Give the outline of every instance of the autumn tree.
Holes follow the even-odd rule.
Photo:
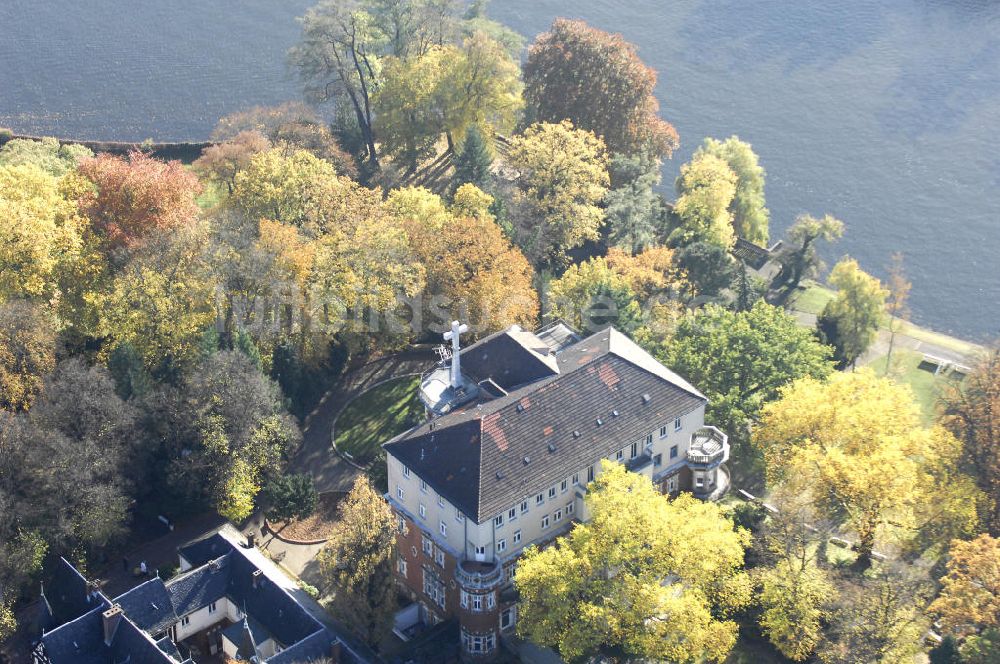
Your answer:
[[[723,141],[707,137],[695,153],[695,159],[704,154],[712,155],[724,161],[737,177],[735,193],[729,206],[736,236],[765,247],[768,241],[769,211],[766,207],[764,193],[765,170],[759,165],[757,156],[753,151],[751,145],[734,135]]]
[[[70,143],[61,144],[56,138],[46,137],[39,140],[27,139],[13,139],[4,144],[0,151],[0,166],[33,165],[38,167],[54,177],[60,177],[75,169],[81,159],[93,157],[93,152],[84,146]]]
[[[13,411],[28,410],[41,390],[45,378],[55,367],[56,334],[54,322],[42,306],[23,301],[13,300],[0,303],[0,408]]]
[[[289,51],[288,57],[304,84],[307,97],[313,101],[346,104],[352,109],[363,139],[368,161],[373,167],[378,168],[372,98],[381,82],[382,55],[386,38],[372,14],[366,11],[358,0],[322,0],[301,18],[302,40]]]
[[[35,164],[0,166],[0,299],[40,297],[53,300],[60,289],[60,275],[80,254],[85,222],[79,216],[72,194],[76,189],[71,176],[60,178],[51,175]]]
[[[82,198],[80,205],[96,231],[101,235],[109,249],[130,248],[140,244],[148,236],[158,231],[170,231],[194,224],[198,217],[198,207],[194,198],[202,190],[196,176],[189,172],[177,161],[163,162],[141,152],[132,152],[126,158],[105,153],[80,162],[79,173],[93,184],[93,190]]]
[[[549,312],[552,316],[563,319],[574,328],[593,333],[609,324],[624,332],[633,332],[642,322],[642,307],[639,298],[626,279],[609,265],[607,259],[598,256],[570,266],[562,276],[549,284],[548,300]]]
[[[963,381],[954,384],[944,391],[942,400],[943,410],[942,423],[963,442],[962,465],[989,499],[985,521],[986,526],[992,536],[1000,536],[1000,440],[1000,347],[994,346],[980,357],[973,370]]]
[[[890,371],[896,336],[910,316],[908,301],[912,285],[906,278],[903,265],[903,255],[897,252],[893,254],[886,287],[887,293],[885,311],[888,323],[889,337],[888,347],[886,355],[886,374]]]
[[[831,372],[830,349],[818,343],[808,330],[800,327],[792,316],[780,308],[759,301],[749,311],[736,312],[711,304],[681,319],[673,336],[661,353],[663,362],[700,388],[709,399],[708,419],[728,432],[736,446],[737,453],[745,459],[751,426],[759,418],[763,407],[778,397],[782,388],[803,377],[824,378]]]
[[[598,205],[605,195],[609,184],[608,162],[603,141],[588,131],[577,129],[567,120],[556,124],[534,124],[512,140],[507,162],[517,173],[513,204],[519,208],[516,231],[519,243],[533,262],[560,262],[568,250],[596,237],[604,215]]]
[[[225,186],[231,195],[237,174],[248,166],[253,155],[271,148],[271,143],[262,133],[249,131],[243,131],[220,143],[213,144],[204,149],[201,156],[193,163],[193,168],[205,179]]]
[[[987,534],[981,534],[974,539],[967,541],[956,540],[951,543],[947,564],[947,572],[941,581],[943,587],[939,595],[929,607],[929,611],[938,618],[946,632],[960,638],[1000,628],[1000,541]]]
[[[537,322],[538,300],[532,285],[534,272],[520,250],[513,246],[485,210],[490,204],[479,196],[490,197],[471,185],[464,185],[456,194],[456,201],[466,215],[456,217],[435,194],[423,189],[406,189],[390,192],[387,205],[406,232],[411,249],[425,270],[428,301],[433,316],[444,316],[439,322],[444,323],[454,319],[469,320],[476,333],[489,333],[516,323],[530,328]]]
[[[810,657],[823,636],[822,624],[826,607],[836,595],[836,590],[827,573],[820,565],[820,557],[825,552],[824,539],[829,536],[829,530],[812,505],[801,496],[778,491],[770,499],[778,510],[768,518],[764,536],[765,548],[770,564],[758,570],[757,579],[760,589],[759,600],[762,611],[759,620],[761,628],[768,639],[781,654],[793,661],[800,662]]]
[[[679,225],[670,235],[671,244],[682,246],[701,241],[717,245],[728,251],[735,241],[732,214],[729,209],[736,191],[737,177],[724,160],[709,154],[696,155],[689,163],[682,166],[676,183],[677,197],[673,210],[679,221]]]
[[[844,224],[830,215],[818,219],[809,215],[800,215],[788,230],[786,245],[778,255],[778,259],[783,267],[780,276],[788,292],[794,291],[803,279],[817,275],[822,268],[822,263],[816,250],[816,241],[834,242],[843,235]]]
[[[391,628],[396,601],[392,570],[395,535],[395,519],[389,506],[371,484],[366,475],[360,474],[339,509],[339,518],[328,535],[327,544],[319,555],[320,572],[329,590],[333,592],[332,613],[372,645],[376,645]]]
[[[716,504],[701,502],[685,494],[673,501],[656,491],[648,478],[627,471],[622,465],[605,462],[596,480],[589,485],[585,501],[592,518],[544,549],[529,547],[520,558],[515,584],[521,598],[518,634],[543,646],[556,648],[564,659],[577,660],[611,648],[636,657],[681,662],[723,661],[736,642],[738,625],[727,616],[749,602],[749,580],[742,570],[744,549],[750,541],[748,532],[735,528]]]
[[[971,531],[975,527],[980,496],[973,482],[956,468],[961,445],[942,427],[925,428],[911,390],[864,369],[850,373],[833,372],[824,382],[811,377],[802,378],[785,387],[778,400],[764,406],[759,427],[755,428],[753,440],[764,455],[769,486],[783,485],[810,497],[818,510],[857,533],[858,566],[867,566],[877,540],[905,543],[920,536],[924,547]]]
[[[625,154],[644,153],[668,158],[679,143],[675,128],[658,116],[659,105],[653,93],[656,83],[656,72],[639,59],[634,45],[624,40],[621,35],[604,32],[577,20],[556,19],[549,31],[538,36],[530,48],[524,65],[525,95],[531,118],[539,122],[556,123],[566,120],[601,137],[611,152]]]
[[[834,267],[828,280],[831,286],[837,289],[837,296],[827,303],[820,315],[817,324],[827,341],[836,348],[836,358],[844,365],[854,366],[859,358],[868,348],[875,339],[879,328],[885,318],[885,304],[888,292],[876,278],[864,272],[854,259],[844,258]]]

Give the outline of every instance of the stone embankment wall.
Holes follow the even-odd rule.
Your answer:
[[[78,140],[68,138],[56,137],[61,143],[71,143],[83,145],[96,153],[103,152],[118,154],[124,154],[136,150],[143,150],[158,158],[166,160],[179,160],[183,162],[190,162],[198,158],[204,148],[210,146],[212,142],[165,142],[161,143],[147,142],[133,142]],[[42,136],[12,133],[0,131],[0,148],[8,141],[16,139],[42,140]]]

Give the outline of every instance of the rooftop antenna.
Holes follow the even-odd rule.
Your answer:
[[[462,386],[460,367],[460,334],[468,332],[468,324],[459,324],[459,321],[452,321],[450,331],[444,333],[443,337],[445,341],[451,341],[452,345],[451,362],[450,383],[452,388],[457,389]]]

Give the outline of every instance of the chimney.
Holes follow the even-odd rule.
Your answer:
[[[263,575],[262,570],[256,569],[252,574],[252,586],[255,590],[259,587],[263,579]]]
[[[217,558],[209,561],[209,567],[212,572],[218,572],[221,568],[221,558]]]
[[[102,617],[104,640],[105,644],[110,646],[115,634],[117,628],[122,619],[122,611],[119,605],[116,604],[103,612]]]

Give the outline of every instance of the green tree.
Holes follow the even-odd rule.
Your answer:
[[[729,207],[735,194],[737,178],[725,161],[709,154],[695,156],[689,163],[682,166],[676,185],[678,197],[674,205],[674,212],[680,224],[670,235],[671,244],[682,246],[701,241],[717,245],[729,251],[735,241],[732,217]]]
[[[930,664],[963,664],[963,659],[960,653],[958,644],[952,636],[949,635],[944,637],[940,643],[929,651],[929,658]]]
[[[303,474],[286,474],[271,479],[264,488],[262,494],[267,511],[267,518],[278,521],[289,521],[307,518],[315,511],[318,500],[318,495],[311,476]]]
[[[604,257],[594,257],[584,262],[573,265],[559,278],[550,282],[548,297],[550,315],[561,318],[577,329],[591,332],[596,331],[610,324],[627,333],[634,331],[641,323],[642,311],[638,296],[631,288],[627,279],[612,267]]]
[[[562,657],[573,662],[609,649],[619,649],[630,656],[679,662],[723,661],[736,642],[737,624],[726,617],[749,602],[750,585],[741,565],[750,534],[734,528],[718,506],[683,495],[673,501],[656,491],[648,478],[626,471],[623,465],[604,462],[599,476],[589,486],[585,501],[592,518],[544,549],[529,547],[520,558],[515,584],[521,596],[519,634],[543,646],[556,647]]]
[[[728,432],[742,457],[748,452],[744,447],[749,440],[750,427],[758,418],[764,405],[776,399],[783,387],[802,377],[824,378],[831,372],[830,349],[818,343],[809,331],[800,327],[792,316],[780,308],[761,301],[745,312],[736,312],[711,304],[683,318],[662,354],[663,361],[702,390],[709,399],[708,419]]]
[[[41,306],[27,301],[12,300],[7,302],[0,302],[0,409],[15,411],[28,410],[42,389],[46,375],[54,369],[56,364],[56,336],[55,323],[50,315]]]
[[[962,645],[960,649],[963,664],[991,664],[1000,660],[1000,629],[991,628],[978,635],[970,636]]]
[[[396,601],[392,570],[395,536],[395,518],[389,506],[371,484],[366,475],[360,474],[340,508],[340,517],[329,534],[328,542],[319,555],[320,571],[328,587],[334,594],[331,611],[374,647],[391,628]]]
[[[372,97],[381,82],[381,56],[384,50],[385,38],[374,17],[364,9],[358,0],[322,0],[301,18],[302,40],[288,52],[289,61],[296,68],[304,84],[307,97],[317,102],[333,101],[348,104],[353,111],[364,142],[367,158],[373,167],[379,167],[373,123],[374,116]]]
[[[536,264],[546,261],[559,263],[564,259],[565,252],[589,240],[597,239],[604,212],[597,206],[606,194],[609,183],[608,162],[603,142],[591,132],[574,128],[570,122],[564,121],[558,124],[536,124],[529,127],[523,134],[512,139],[507,162],[518,173],[513,203],[518,208],[516,221],[519,244]]]
[[[115,346],[108,359],[108,369],[116,384],[116,392],[124,401],[134,397],[143,397],[153,389],[153,378],[143,364],[143,357],[130,343],[124,342]]]
[[[885,318],[885,304],[888,292],[877,279],[861,270],[856,260],[844,258],[834,267],[829,278],[830,285],[837,289],[837,296],[826,304],[820,316],[818,324],[821,329],[833,329],[836,333],[826,335],[836,350],[838,357],[844,365],[854,366],[857,360],[867,349],[875,339],[879,328]]]
[[[39,140],[25,139],[16,139],[6,142],[0,150],[0,166],[31,164],[40,168],[55,177],[60,177],[75,169],[79,162],[83,159],[93,157],[93,152],[84,146],[75,144],[60,144],[58,139],[47,137]]]
[[[473,124],[467,131],[461,149],[454,159],[455,174],[453,180],[453,185],[456,190],[463,184],[471,183],[482,189],[486,187],[489,181],[493,158],[479,128]]]
[[[832,242],[843,236],[844,224],[828,214],[820,219],[808,215],[800,215],[787,232],[787,243],[777,257],[783,266],[779,277],[785,282],[788,293],[794,291],[804,278],[815,276],[820,271],[822,264],[816,251],[815,244],[818,240]]]
[[[715,243],[699,241],[677,249],[677,265],[687,273],[691,288],[691,297],[712,300],[719,298],[722,291],[732,286],[737,276],[738,266],[729,251]]]
[[[656,243],[663,215],[663,208],[660,196],[654,190],[661,182],[660,164],[658,160],[642,155],[614,155],[610,161],[611,183],[619,183],[605,195],[606,214],[610,243],[636,253]]]
[[[656,71],[645,65],[636,54],[636,47],[618,35],[598,30],[579,20],[555,19],[550,31],[538,36],[530,48],[523,68],[525,83],[525,98],[529,107],[529,116],[535,121],[557,123],[565,120],[602,138],[611,152],[624,154],[645,153],[668,158],[679,142],[675,128],[658,116],[659,105],[653,93],[657,76]]]
[[[759,164],[757,155],[753,151],[751,145],[734,135],[723,141],[707,137],[695,153],[695,158],[702,154],[709,154],[724,160],[737,177],[735,194],[729,206],[736,235],[756,244],[766,246],[768,241],[769,211],[766,207],[764,193],[765,171]]]

